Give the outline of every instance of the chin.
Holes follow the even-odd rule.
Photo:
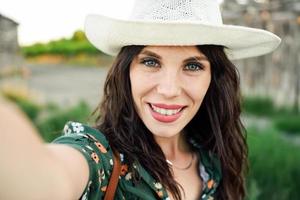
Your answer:
[[[146,124],[146,126],[150,131],[153,135],[155,137],[171,138],[175,136],[180,133],[182,129],[169,127],[161,127],[157,126],[153,127],[148,127]]]

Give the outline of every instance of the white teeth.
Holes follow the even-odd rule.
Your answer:
[[[166,115],[172,115],[173,113],[173,111],[171,110],[167,110]]]
[[[165,109],[157,107],[151,104],[151,106],[155,112],[159,113],[163,115],[167,115],[168,116],[176,114],[180,111],[181,111],[182,108],[176,109],[177,110],[171,109]]]

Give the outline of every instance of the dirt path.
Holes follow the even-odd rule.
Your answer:
[[[31,75],[28,80],[24,80],[15,78],[9,80],[5,80],[5,82],[12,82],[15,84],[24,84],[31,90],[38,94],[42,102],[54,102],[59,104],[62,106],[67,106],[72,105],[76,103],[82,99],[89,103],[92,106],[96,106],[100,100],[102,93],[103,86],[107,72],[107,68],[93,67],[76,67],[60,65],[45,65],[28,64],[28,66],[31,71]]]

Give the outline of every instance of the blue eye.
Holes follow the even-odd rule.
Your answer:
[[[198,71],[203,69],[203,65],[199,63],[189,63],[185,66],[184,70],[191,71]]]
[[[143,59],[141,63],[149,67],[158,67],[159,63],[157,60],[153,59]]]

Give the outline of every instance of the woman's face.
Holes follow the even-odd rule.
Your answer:
[[[176,46],[146,46],[134,59],[130,66],[130,79],[133,98],[137,113],[147,128],[153,133],[155,137],[171,137],[181,132],[181,131],[196,114],[201,104],[210,84],[211,78],[211,67],[209,62],[205,55],[198,50],[195,46],[186,46],[182,47]]]

